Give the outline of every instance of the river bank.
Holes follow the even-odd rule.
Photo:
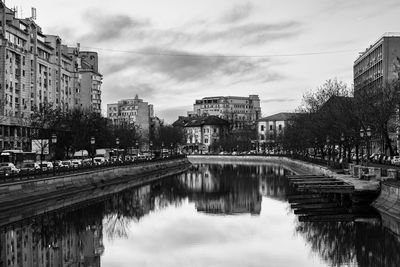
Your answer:
[[[12,221],[13,217],[11,211],[29,205],[46,201],[56,200],[57,203],[53,203],[52,208],[62,208],[63,206],[70,205],[99,196],[104,188],[114,185],[121,184],[125,186],[141,185],[156,180],[185,171],[190,164],[187,158],[156,162],[152,162],[122,166],[118,166],[102,169],[92,170],[84,172],[25,181],[0,184],[0,214],[8,213],[7,218],[1,217],[0,220]],[[64,197],[75,195],[80,196],[76,198],[68,198],[68,201],[64,201]],[[38,212],[32,209],[32,215]],[[120,190],[121,188],[115,188],[112,190]],[[87,194],[79,194],[85,192]]]

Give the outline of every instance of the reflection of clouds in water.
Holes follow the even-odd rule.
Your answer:
[[[170,207],[156,213],[152,213],[145,217],[137,224],[131,224],[128,231],[129,240],[115,240],[113,244],[106,244],[106,252],[103,258],[103,266],[323,266],[308,258],[307,253],[304,249],[304,244],[300,239],[292,237],[293,220],[287,216],[285,208],[286,204],[281,202],[264,198],[262,205],[263,212],[258,218],[249,215],[229,216],[214,216],[196,212],[194,205],[186,201],[180,208]]]

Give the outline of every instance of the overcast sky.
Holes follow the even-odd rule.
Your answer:
[[[100,72],[104,75],[102,101],[104,111],[107,104],[123,98],[133,98],[135,94],[154,105],[156,115],[170,123],[191,109],[195,99],[207,96],[228,95],[246,96],[250,94],[258,94],[262,101],[262,112],[264,116],[284,111],[291,111],[299,105],[304,92],[317,87],[330,78],[336,78],[352,84],[352,65],[358,54],[384,33],[399,31],[400,0],[260,0],[246,1],[224,0],[106,0],[6,0],[8,7],[18,6],[24,17],[29,16],[31,6],[37,7],[37,22],[45,33],[60,35],[66,44],[73,45],[79,42],[83,50],[96,50],[100,57]]]

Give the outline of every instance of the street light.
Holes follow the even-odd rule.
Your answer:
[[[327,148],[328,152],[327,150],[328,158],[327,163],[327,167],[329,167],[330,155],[330,145],[329,147],[330,143],[330,139],[328,135],[326,138]]]
[[[171,142],[170,147],[170,156],[172,156],[173,144]]]
[[[368,126],[367,129],[366,134],[367,134],[366,138],[367,152],[367,162],[369,161],[370,147],[370,138],[372,134],[372,132],[370,126]]]
[[[115,143],[116,141],[117,151],[117,161],[119,161],[119,148],[120,140],[117,136]]]
[[[90,140],[90,142],[92,150],[92,165],[94,165],[94,157],[95,151],[94,153],[95,142],[95,138],[93,135]]]
[[[150,140],[149,144],[151,156],[151,160],[153,157],[152,148],[153,144],[152,140],[151,142]]]
[[[51,143],[52,141],[54,155],[53,156],[53,173],[55,170],[55,164],[56,150],[57,136],[54,132],[51,136]]]
[[[342,159],[345,158],[345,149],[344,145],[345,137],[343,132],[342,132],[340,137],[341,145],[341,155],[342,153],[341,157]]]
[[[365,136],[366,155],[366,160],[368,164],[369,158],[369,152],[370,154],[369,147],[369,140],[372,134],[372,132],[370,126],[368,126],[365,132],[363,128],[360,129],[360,136],[363,140]],[[363,158],[362,159],[363,161]]]
[[[164,142],[162,142],[161,147],[161,158],[163,158],[163,154]]]

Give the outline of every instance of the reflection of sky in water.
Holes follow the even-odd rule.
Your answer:
[[[252,216],[248,214],[231,216],[212,215],[197,212],[193,203],[186,201],[179,207],[171,206],[165,209],[152,212],[143,218],[137,223],[130,223],[128,229],[128,238],[110,240],[104,239],[105,251],[101,259],[103,267],[126,266],[325,266],[317,256],[311,253],[309,248],[301,237],[295,234],[295,217],[289,210],[287,203],[274,200],[264,197],[262,201],[262,207],[260,216]]]

